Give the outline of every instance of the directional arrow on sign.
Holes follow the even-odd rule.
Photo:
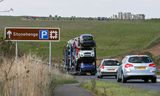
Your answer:
[[[10,40],[12,33],[10,30],[7,32],[7,34]]]

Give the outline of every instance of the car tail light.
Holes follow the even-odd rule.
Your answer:
[[[99,67],[102,69],[104,69],[104,66]]]
[[[126,63],[125,68],[133,67],[133,65],[131,64],[127,64]]]
[[[156,65],[154,64],[149,64],[149,67],[156,67]]]

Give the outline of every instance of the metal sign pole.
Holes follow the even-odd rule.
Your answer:
[[[15,46],[16,44],[15,48],[16,46],[15,51],[15,60],[17,64],[18,60],[18,42],[17,40]]]
[[[17,45],[18,41],[15,41],[15,63],[18,64],[18,43]],[[19,87],[19,78],[16,84],[16,87]],[[17,69],[18,73],[18,78],[19,76],[19,70],[20,72],[19,67],[18,65]],[[15,90],[15,95],[17,95],[18,91],[18,89]]]
[[[49,72],[51,72],[52,59],[52,44],[53,43],[49,42]]]

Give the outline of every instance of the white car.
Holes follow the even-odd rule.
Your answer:
[[[124,84],[125,82],[126,84],[127,80],[132,79],[141,79],[145,81],[143,82],[148,82],[150,79],[152,83],[156,83],[157,78],[156,75],[156,66],[151,58],[147,55],[128,55],[126,56],[122,59],[122,64],[119,68],[117,74],[117,82],[121,82],[121,80]]]
[[[95,57],[95,53],[94,50],[80,50],[78,53],[78,58],[89,57]]]
[[[97,78],[103,78],[103,76],[113,76],[117,77],[117,72],[119,65],[119,64],[118,60],[114,59],[103,59],[101,62],[101,63],[97,69]]]

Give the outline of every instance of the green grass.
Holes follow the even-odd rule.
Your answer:
[[[153,42],[153,40],[157,40],[155,39],[160,36],[160,21],[158,20],[135,21],[121,21],[117,20],[113,21],[111,20],[105,21],[87,20],[63,21],[65,20],[53,21],[27,21],[21,20],[21,17],[0,17],[0,33],[1,37],[3,35],[3,31],[6,26],[16,26],[20,27],[24,26],[29,27],[59,27],[61,30],[61,41],[56,43],[52,43],[52,49],[53,59],[57,60],[60,57],[62,57],[63,48],[66,44],[68,40],[80,35],[81,34],[85,33],[89,33],[94,34],[97,45],[97,56],[100,57],[105,57],[110,56],[117,55],[129,52],[132,50],[137,50],[146,48],[149,44]],[[39,55],[44,57],[48,57],[48,43],[36,43],[40,45],[34,46],[30,43],[32,42],[19,42],[18,46],[22,51],[26,53],[31,52],[39,54]]]
[[[125,86],[118,84],[116,84],[111,82],[101,81],[95,81],[96,83],[94,90],[93,91],[93,86],[91,82],[89,80],[88,82],[82,83],[81,86],[86,89],[93,92],[98,96],[159,96],[160,92],[154,91],[144,90],[139,88],[135,88],[130,86]]]
[[[77,83],[79,82],[72,76],[68,74],[60,73],[59,74],[55,74],[53,78],[52,77],[52,81],[56,84],[55,85],[70,84]]]

